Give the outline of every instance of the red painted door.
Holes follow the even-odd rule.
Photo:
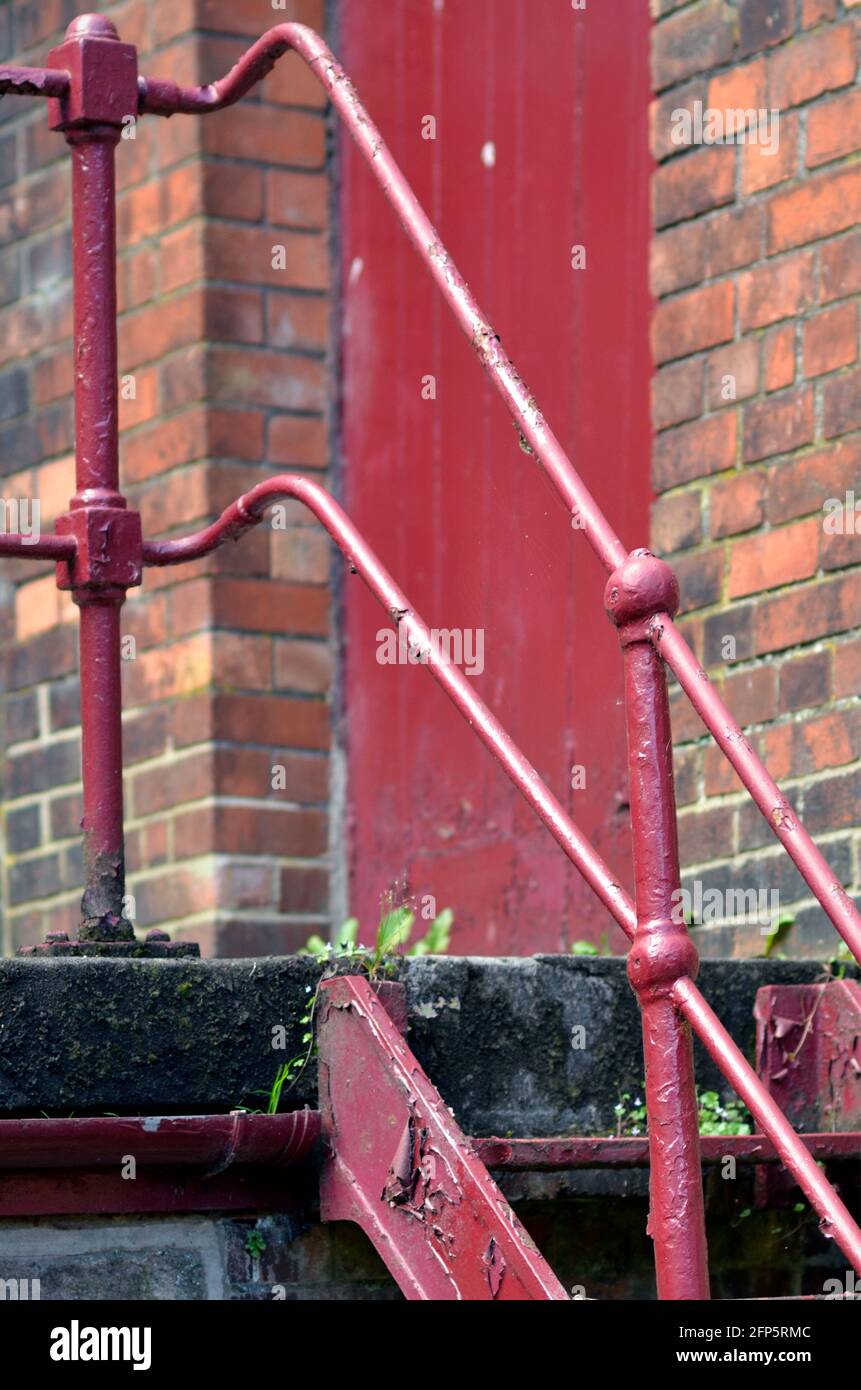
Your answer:
[[[647,543],[649,470],[647,6],[593,3],[576,10],[565,0],[343,0],[339,50],[366,104],[542,410],[627,545]],[[629,834],[619,651],[602,604],[605,575],[535,464],[520,448],[516,431],[360,158],[344,140],[341,197],[343,268],[342,414],[345,503],[429,626],[483,633],[483,661],[473,661],[475,689],[501,718],[557,796],[629,887]],[[372,924],[389,888],[455,910],[454,952],[494,954],[565,950],[575,938],[596,938],[611,925],[562,854],[424,669],[378,662],[382,613],[355,579],[346,581],[344,667],[347,838],[351,910]]]

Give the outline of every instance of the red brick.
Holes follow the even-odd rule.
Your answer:
[[[821,525],[816,519],[789,525],[767,533],[735,542],[731,548],[728,594],[730,598],[740,598],[752,593],[809,578],[817,571]]]
[[[650,250],[650,275],[652,292],[658,297],[696,283],[705,277],[706,226],[699,222],[693,222],[662,232],[652,238]]]
[[[820,299],[823,304],[861,291],[861,232],[856,232],[822,246],[820,253]]]
[[[734,851],[734,830],[735,816],[733,810],[727,807],[720,807],[704,810],[697,808],[679,815],[678,821],[680,854],[683,863],[688,866],[731,856]]]
[[[773,667],[761,665],[741,672],[729,673],[724,682],[723,697],[739,724],[744,728],[774,719],[779,711],[777,673]]]
[[[861,711],[832,712],[806,722],[787,724],[765,731],[761,738],[762,754],[771,774],[778,779],[803,776],[853,761],[857,755],[858,736],[861,731]]]
[[[695,5],[667,19],[653,30],[652,69],[654,86],[657,91],[679,82],[692,75],[728,61],[732,54],[734,38],[732,16],[719,0],[705,0],[705,3]]]
[[[795,329],[792,324],[771,330],[763,339],[763,376],[765,388],[768,392],[785,388],[793,383],[795,378]]]
[[[694,81],[676,88],[651,102],[649,108],[649,147],[654,159],[659,162],[677,154],[686,146],[679,144],[678,111],[693,112],[695,102],[700,102],[704,108],[707,104],[707,81],[705,77],[697,77]]]
[[[733,285],[728,282],[689,292],[663,302],[658,306],[653,320],[652,337],[656,361],[662,363],[729,340],[733,333]]]
[[[771,47],[781,43],[793,34],[797,13],[797,0],[742,0],[739,10],[737,44],[740,53],[747,54]]]
[[[768,105],[781,111],[808,101],[824,92],[836,89],[852,81],[856,68],[856,36],[852,23],[846,23],[797,40],[768,57]]]
[[[658,229],[680,221],[734,200],[735,150],[733,146],[708,146],[687,154],[660,167],[654,175],[652,185],[654,223]]]
[[[278,690],[290,690],[313,694],[326,694],[331,687],[333,675],[333,656],[331,648],[321,642],[288,640],[276,642],[274,683]]]
[[[685,614],[697,609],[708,607],[718,602],[721,596],[724,562],[723,550],[719,546],[706,550],[700,549],[693,553],[687,553],[677,556],[674,561],[674,568],[678,580],[680,593],[680,613]]]
[[[773,194],[767,208],[767,236],[769,255],[855,226],[861,219],[861,177],[856,166],[848,169],[812,176],[792,192]]]
[[[710,219],[708,225],[708,246],[707,255],[708,275],[713,277],[749,264],[760,257],[763,239],[763,209],[758,205],[754,204],[742,208],[725,211]]]
[[[682,483],[730,468],[736,463],[737,440],[736,412],[724,412],[662,433],[657,439],[654,451],[653,480],[656,491],[661,492]]]
[[[652,420],[657,430],[695,418],[701,413],[703,398],[703,379],[704,369],[702,360],[683,362],[659,368],[652,380]]]
[[[762,402],[746,406],[744,410],[743,459],[747,463],[776,454],[788,452],[812,441],[814,424],[812,391],[789,392]]]
[[[803,337],[803,359],[805,376],[812,377],[852,364],[858,358],[858,308],[856,303],[847,303],[824,311],[808,319],[804,324]]]
[[[217,625],[270,633],[325,636],[328,632],[329,601],[327,592],[307,585],[276,582],[265,583],[225,578],[213,583],[213,616]]]
[[[651,535],[653,548],[660,554],[669,554],[698,543],[701,538],[701,495],[699,491],[657,498],[652,507]]]
[[[258,38],[265,23],[261,18],[260,0],[197,0],[197,23],[200,28]],[[276,18],[270,22],[300,22],[323,33],[325,27],[325,11],[324,0],[288,0],[287,9],[276,12]]]
[[[707,384],[709,409],[715,410],[756,394],[759,382],[759,360],[758,345],[754,339],[748,338],[718,349],[709,354]]]
[[[261,221],[264,209],[264,172],[260,169],[234,161],[219,160],[218,162],[208,161],[203,165],[203,194],[205,211],[210,216],[234,220]]]
[[[854,638],[837,644],[834,649],[834,698],[855,697],[861,687],[861,638]]]
[[[289,232],[282,229],[269,229],[215,222],[207,226],[207,266],[209,273],[215,278],[287,288],[326,290],[329,286],[330,270],[327,243],[323,236],[310,233]],[[285,269],[276,268],[276,250],[284,247]]]
[[[751,530],[762,524],[764,514],[765,478],[760,471],[743,473],[724,482],[717,482],[709,492],[710,534],[715,539]]]
[[[843,632],[857,624],[861,603],[861,571],[853,574],[835,576],[773,598],[761,599],[756,606],[753,619],[753,647],[756,654],[777,651],[814,641],[822,637]]]
[[[856,90],[816,106],[808,113],[808,127],[806,161],[808,167],[813,167],[861,149],[861,90]]]
[[[324,351],[329,341],[330,333],[330,306],[328,298],[270,291],[266,294],[266,340],[270,346],[303,351]]]
[[[861,371],[856,370],[842,375],[824,383],[822,390],[823,432],[826,439],[861,428]]]
[[[780,668],[780,706],[783,713],[825,705],[831,697],[831,654],[827,650],[802,654],[784,661]]]
[[[814,512],[821,512],[826,499],[835,495],[842,496],[853,487],[861,471],[861,436],[849,436],[828,447],[791,461],[773,466],[768,472],[767,505],[768,520],[773,524]]]
[[[288,358],[277,352],[216,346],[209,353],[208,389],[221,403],[234,402],[239,405],[255,404],[284,410],[319,411],[325,407],[327,379],[325,363],[304,357],[292,355]]]
[[[272,465],[317,469],[325,469],[328,463],[327,431],[324,419],[307,416],[277,415],[270,423],[267,456]]]
[[[707,797],[723,796],[743,791],[743,785],[720,748],[713,744],[704,750],[704,790]]]
[[[745,272],[738,277],[739,315],[742,332],[765,326],[796,314],[809,307],[815,301],[815,261],[813,251],[803,251]]]
[[[273,110],[266,106],[250,103],[240,103],[233,108],[228,119],[203,122],[203,149],[207,155],[244,160],[259,160],[264,157],[273,164],[315,168],[322,168],[325,156],[325,123],[319,115],[298,111]]]

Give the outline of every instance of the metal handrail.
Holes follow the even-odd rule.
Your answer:
[[[679,593],[671,569],[644,549],[627,553],[546,422],[331,51],[316,33],[302,25],[284,23],[265,34],[224,78],[208,86],[185,88],[164,80],[137,77],[135,51],[102,16],[82,16],[69,27],[66,42],[49,56],[49,69],[0,69],[0,90],[49,96],[51,127],[64,133],[72,151],[76,343],[89,365],[75,376],[77,492],[55,535],[24,546],[20,537],[0,537],[0,555],[57,559],[59,585],[70,590],[81,611],[82,722],[86,883],[81,938],[113,943],[134,936],[124,917],[119,612],[128,588],[140,583],[143,567],[180,563],[207,553],[260,521],[267,506],[284,496],[301,499],[317,516],[415,650],[429,652],[432,634],[338,504],[317,484],[291,474],[271,479],[232,504],[215,524],[183,540],[147,541],[119,489],[117,461],[114,150],[129,115],[207,114],[236,102],[291,48],[316,72],[534,454],[610,575],[604,601],[619,631],[624,656],[637,907],[457,668],[438,656],[428,667],[633,943],[627,967],[643,1013],[654,1241],[659,1297],[708,1297],[699,1142],[689,1025],[748,1107],[821,1217],[821,1225],[861,1272],[861,1230],[693,982],[698,958],[688,935],[669,910],[679,871],[665,664],[669,666],[840,934],[861,960],[861,916],[732,718],[673,622]],[[98,669],[98,687],[87,674]]]

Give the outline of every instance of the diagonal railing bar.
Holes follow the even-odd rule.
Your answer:
[[[140,949],[124,910],[124,891],[119,613],[128,589],[140,583],[144,566],[175,564],[201,557],[261,521],[266,508],[280,498],[296,497],[318,517],[394,622],[633,943],[627,973],[641,1005],[649,1127],[651,1214],[659,1297],[709,1297],[697,1115],[689,1025],[735,1088],[820,1216],[822,1225],[861,1272],[861,1230],[696,987],[697,951],[671,910],[680,875],[665,664],[669,665],[846,942],[861,955],[861,918],[712,688],[672,621],[679,602],[673,571],[647,551],[626,552],[545,421],[337,62],[320,37],[302,25],[284,24],[265,34],[225,78],[207,87],[189,88],[137,75],[137,53],[102,15],[84,15],[73,22],[45,69],[0,68],[0,91],[48,97],[49,123],[71,145],[75,324],[76,492],[53,537],[0,536],[0,556],[56,560],[58,586],[71,591],[80,611],[85,877],[80,939],[67,946],[119,954]],[[237,101],[292,47],[318,75],[536,457],[610,574],[604,600],[623,647],[637,908],[504,729],[434,642],[432,634],[339,506],[318,484],[286,474],[260,484],[201,532],[181,540],[143,541],[139,514],[128,508],[119,488],[118,459],[114,151],[130,115],[214,112]],[[159,944],[153,954],[185,949],[179,943]]]
[[[610,574],[624,562],[628,554],[545,420],[534,398],[504,350],[498,335],[480,310],[465,281],[360,100],[354,86],[324,41],[311,28],[288,22],[271,29],[256,42],[225,77],[204,87],[182,87],[162,79],[140,78],[140,112],[168,116],[178,112],[205,114],[231,106],[268,74],[282,55],[293,49],[306,61],[327,91],[404,228],[477,353],[486,372],[507,405],[525,439],[560,497]],[[763,764],[748,743],[668,614],[658,615],[649,634],[762,813],[856,959],[861,963],[861,916]]]
[[[637,913],[630,897],[493,714],[460,671],[434,644],[430,629],[338,503],[319,484],[300,475],[285,474],[262,482],[227,508],[216,522],[186,538],[144,542],[143,559],[145,566],[167,566],[195,561],[262,522],[267,508],[289,498],[300,500],[321,522],[354,571],[358,574],[414,651],[427,657],[423,663],[485,745],[630,940],[636,936]],[[692,980],[684,976],[672,988],[672,1000],[757,1121],[820,1217],[823,1226],[861,1273],[861,1230],[765,1087]]]

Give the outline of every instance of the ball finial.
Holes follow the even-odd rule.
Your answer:
[[[84,36],[97,38],[118,40],[119,34],[113,22],[105,16],[98,14],[85,14],[79,16],[71,22],[66,31],[66,37],[70,39]]]

